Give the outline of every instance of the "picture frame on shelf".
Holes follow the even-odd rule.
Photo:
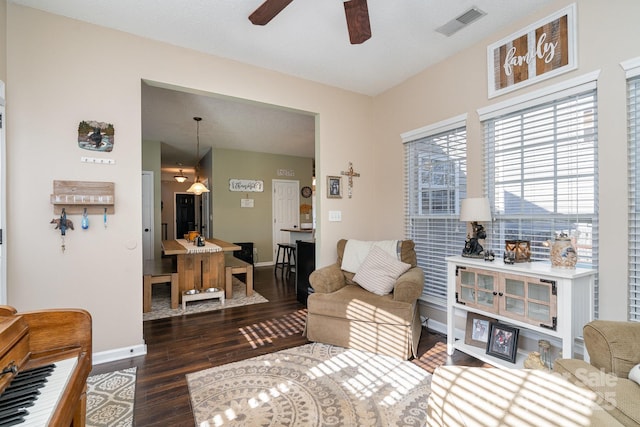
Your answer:
[[[486,350],[486,354],[514,363],[516,359],[519,330],[520,329],[496,322],[490,322],[489,335]]]
[[[342,198],[342,180],[340,176],[327,176],[327,198]]]
[[[486,349],[489,335],[490,324],[497,321],[495,319],[472,312],[467,312],[465,335],[465,344]]]

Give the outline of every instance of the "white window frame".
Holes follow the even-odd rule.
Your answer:
[[[598,263],[598,208],[597,200],[598,192],[597,147],[597,81],[600,70],[550,86],[546,88],[487,107],[477,110],[485,132],[485,191],[492,203],[496,203],[493,191],[493,178],[488,172],[492,170],[493,153],[487,139],[493,137],[487,134],[488,124],[498,119],[530,110],[535,111],[538,106],[544,106],[550,103],[590,91],[596,94],[594,112],[596,119],[594,123],[596,130],[591,138],[594,142],[593,151],[595,161],[593,185],[593,211],[587,215],[592,223],[589,236],[593,246],[591,250],[592,255],[587,264],[582,266],[597,269]],[[500,231],[500,214],[493,209],[494,216],[497,220],[487,240],[493,240],[494,251],[499,252],[503,247],[504,243]],[[598,308],[598,275],[596,275],[594,287],[594,317],[597,318]],[[548,252],[538,248],[532,255],[532,259],[539,260],[548,260]],[[551,222],[552,218],[539,218],[542,222],[546,221]],[[575,222],[579,222],[582,217],[578,213]],[[533,224],[532,218],[523,218]],[[553,203],[557,204],[558,200],[554,198]],[[527,240],[526,235],[521,238]],[[553,239],[552,234],[548,238]]]
[[[627,83],[628,158],[629,201],[628,212],[628,315],[628,321],[640,321],[640,197],[636,192],[640,190],[640,57],[623,62],[620,64],[625,72]]]
[[[414,240],[418,263],[425,273],[425,283],[421,300],[440,307],[446,307],[447,281],[447,270],[445,257],[459,254],[462,250],[467,227],[459,221],[459,212],[460,200],[466,196],[466,123],[467,115],[463,114],[422,128],[407,132],[400,135],[405,146],[405,238]],[[463,134],[464,142],[456,144],[460,147],[456,155],[463,154],[462,158],[451,159],[445,151],[442,156],[421,153],[417,144],[425,144],[436,143],[441,138],[449,135],[459,137]],[[424,192],[448,192],[447,198],[450,209],[439,212],[429,209],[424,209]],[[425,159],[435,160],[439,164],[448,163],[446,178],[443,182],[437,179],[422,167]],[[435,226],[446,239],[434,239],[425,232],[425,223],[427,228]]]

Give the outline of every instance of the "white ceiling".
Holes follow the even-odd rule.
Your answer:
[[[497,30],[549,4],[551,0],[368,0],[372,37],[361,45],[350,45],[342,0],[295,0],[265,26],[254,26],[247,18],[264,0],[10,0],[12,2],[153,39],[258,66],[371,96],[381,93],[432,65],[488,36]],[[303,124],[294,123],[298,114],[277,110],[256,109],[256,104],[242,103],[232,106],[233,100],[194,95],[164,93],[166,89],[146,88],[145,94],[162,100],[182,103],[182,109],[166,104],[166,108],[143,102],[150,112],[143,111],[143,138],[165,141],[167,145],[183,144],[176,152],[195,151],[195,115],[201,116],[201,147],[220,144],[238,149],[255,149],[245,145],[252,140],[263,144],[256,151],[282,152],[313,157],[313,117],[302,115]],[[488,14],[448,38],[434,30],[466,11],[474,5]],[[305,143],[305,138],[311,138],[311,147],[297,152],[296,146]],[[235,115],[224,111],[228,108],[235,109]],[[239,117],[244,110],[250,117]],[[234,119],[243,126],[233,126]]]

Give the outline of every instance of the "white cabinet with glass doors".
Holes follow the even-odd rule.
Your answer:
[[[593,307],[593,288],[594,270],[578,268],[574,269],[560,269],[543,262],[505,264],[500,260],[489,262],[479,259],[455,256],[447,258],[448,268],[448,294],[447,345],[450,356],[456,348],[494,365],[514,367],[511,363],[486,355],[485,350],[477,347],[466,345],[462,339],[455,340],[455,320],[457,315],[464,316],[470,312],[477,313],[516,327],[533,331],[538,335],[559,338],[562,342],[563,357],[571,357],[575,354],[576,338],[582,337],[582,326],[592,319]],[[515,363],[521,365],[525,354],[520,354]]]

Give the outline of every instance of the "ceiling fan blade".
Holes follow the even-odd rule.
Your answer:
[[[371,37],[371,31],[368,11],[367,0],[350,0],[344,2],[344,6],[348,30],[351,44],[360,44],[367,40]]]
[[[262,4],[249,16],[249,20],[255,25],[265,25],[284,9],[288,5],[294,0],[267,0]]]

